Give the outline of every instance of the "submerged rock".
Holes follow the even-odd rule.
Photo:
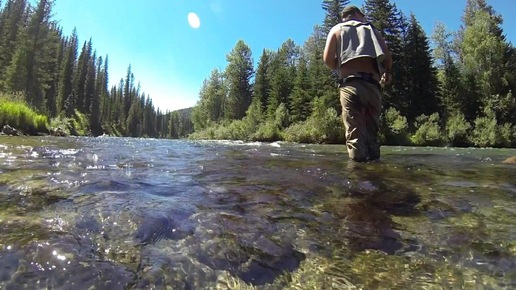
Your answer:
[[[512,156],[508,158],[503,161],[503,163],[510,164],[516,164],[516,156]]]
[[[150,244],[154,244],[163,239],[179,240],[193,234],[194,230],[194,225],[189,219],[190,213],[177,210],[157,215],[150,215],[145,217],[136,232],[135,237],[138,243],[142,245]]]

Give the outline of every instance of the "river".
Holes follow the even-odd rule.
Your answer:
[[[348,161],[344,146],[279,143],[260,143],[112,138],[3,137],[0,141],[0,289],[380,289],[516,289],[516,165],[501,163],[507,157],[516,155],[515,149],[436,148],[426,147],[382,147],[381,162],[361,164]]]

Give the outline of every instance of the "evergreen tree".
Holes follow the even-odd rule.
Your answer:
[[[242,119],[245,115],[247,109],[251,103],[252,97],[252,88],[250,81],[253,75],[253,62],[251,50],[245,43],[244,41],[240,40],[231,52],[226,57],[228,64],[226,68],[225,73],[229,88],[225,115],[230,119]]]
[[[147,98],[145,102],[145,106],[143,112],[143,122],[144,130],[148,136],[155,137],[156,137],[156,123],[154,105],[153,107],[152,101],[150,97],[147,97]]]
[[[141,112],[140,102],[136,99],[131,105],[128,116],[126,122],[126,131],[129,137],[139,137],[142,135],[141,132],[142,125],[141,123],[140,110]]]
[[[264,49],[258,63],[256,72],[253,93],[254,91],[254,98],[260,101],[261,106],[262,106],[261,110],[264,111],[266,110],[267,102],[270,92],[270,88],[271,84],[270,75],[271,58],[272,52],[266,49]]]
[[[290,101],[290,115],[292,123],[304,121],[310,116],[311,112],[311,98],[308,91],[309,87],[309,80],[307,66],[305,59],[300,59],[297,71],[297,75],[294,81],[294,86],[292,92],[289,97]]]
[[[180,116],[178,111],[173,111],[175,112],[170,113],[170,120],[169,124],[170,136],[171,138],[176,139],[180,137],[180,125],[181,127],[180,120]]]
[[[124,79],[120,79],[118,87],[115,91],[112,108],[113,106],[112,115],[112,119],[114,123],[118,124],[120,130],[122,131],[125,120],[124,113],[124,94],[123,89],[125,84]]]
[[[200,94],[200,99],[194,109],[192,116],[196,130],[202,129],[206,127],[210,124],[220,122],[224,117],[224,106],[226,98],[227,90],[224,83],[223,75],[216,69],[214,69],[211,74],[209,79],[204,81]]]
[[[59,88],[60,78],[60,69],[62,61],[63,61],[64,53],[65,42],[62,36],[62,31],[56,27],[56,23],[53,23],[50,35],[52,45],[54,49],[52,53],[51,61],[47,63],[48,67],[49,77],[47,84],[47,88],[45,92],[46,102],[46,106],[50,117],[55,117],[58,113],[58,99],[57,97]]]
[[[131,94],[131,88],[133,87],[134,81],[134,76],[132,72],[131,65],[129,65],[127,71],[125,82],[125,86],[123,88],[123,113],[122,118],[125,119],[125,116],[128,116],[129,110],[133,101]]]
[[[322,7],[325,12],[325,18],[323,24],[325,34],[328,34],[332,27],[343,21],[342,20],[341,13],[345,6],[349,4],[350,0],[323,0]]]
[[[423,114],[430,115],[439,109],[437,96],[438,92],[438,85],[437,81],[436,70],[433,66],[433,61],[427,36],[418,22],[414,14],[412,14],[410,20],[406,41],[404,49],[408,63],[407,70],[410,77],[407,89],[408,94],[407,107],[401,112],[405,112],[410,124],[419,116]]]
[[[106,58],[104,59],[104,63],[101,75],[103,76],[100,80],[100,84],[102,87],[100,91],[102,95],[102,123],[109,123],[111,120],[112,103],[111,101],[114,95],[109,92],[108,91],[109,74],[108,73],[108,58],[109,58],[106,54]]]
[[[267,116],[273,118],[279,105],[284,104],[284,108],[289,108],[289,96],[293,88],[293,84],[296,73],[296,67],[299,56],[300,48],[296,45],[291,38],[284,42],[272,60],[271,79],[271,88],[267,106]]]
[[[27,20],[27,0],[8,0],[4,7],[0,16],[0,77],[2,78],[0,81],[0,89],[5,88],[6,86],[4,77],[7,69],[10,65],[16,50],[16,47],[21,30],[22,31]],[[20,63],[20,59],[24,58],[26,54],[22,51],[20,51],[17,56],[18,60],[15,62]]]
[[[56,43],[51,34],[51,11],[53,4],[53,0],[40,0],[33,15],[31,16],[27,30],[27,52],[28,56],[27,63],[27,79],[26,86],[28,102],[41,111],[46,111],[46,90],[52,82],[52,73],[53,53],[56,49]]]
[[[511,53],[515,53],[511,44],[507,43],[501,27],[503,20],[485,0],[468,0],[463,20],[464,25],[460,34],[460,58],[462,62],[463,76],[467,79],[475,78],[479,89],[471,95],[474,103],[481,104],[485,109],[477,108],[476,112],[470,112],[466,115],[476,115],[477,112],[491,109],[499,121],[505,122],[511,120],[516,112],[516,107],[511,93],[516,87],[514,71],[510,71],[515,63],[511,63]]]
[[[75,94],[77,103],[77,108],[80,112],[85,113],[87,112],[85,101],[86,97],[86,81],[92,50],[92,43],[90,38],[89,42],[84,42],[82,49],[77,62],[77,68],[74,77],[73,81],[74,89]]]
[[[390,51],[393,59],[393,68],[392,70],[394,78],[392,85],[387,87],[384,93],[384,106],[388,108],[392,106],[398,108],[407,107],[403,105],[409,98],[407,90],[409,77],[407,68],[408,64],[403,49],[403,44],[408,24],[403,16],[398,10],[395,4],[391,4],[389,0],[365,0],[365,13],[368,19],[380,32],[383,36]]]
[[[332,74],[331,70],[324,63],[322,59],[326,39],[327,35],[323,31],[321,26],[315,26],[312,34],[305,43],[301,52],[302,58],[306,59],[308,72],[309,84],[308,93],[312,100],[320,99],[324,107],[329,108],[333,108],[339,113],[342,111],[339,99],[339,93],[335,83],[339,75]]]
[[[86,69],[86,75],[84,87],[84,98],[83,103],[84,109],[83,113],[90,114],[91,112],[91,106],[93,99],[96,95],[95,87],[96,79],[96,53],[95,51],[89,59]]]
[[[75,98],[73,88],[73,77],[76,66],[77,50],[77,41],[78,43],[77,32],[74,27],[72,34],[66,42],[66,47],[63,61],[61,65],[60,78],[58,97],[58,111],[60,112],[64,111],[68,117],[72,116],[76,106]]]
[[[102,126],[102,107],[103,101],[106,96],[106,87],[104,84],[102,67],[103,63],[103,59],[101,55],[96,64],[95,73],[96,77],[95,82],[95,91],[93,97],[91,101],[89,112],[90,112],[90,127],[93,135],[98,136],[103,133]]]
[[[26,83],[28,76],[27,68],[26,65],[28,61],[28,58],[25,46],[20,45],[15,51],[10,64],[5,71],[4,82],[4,88],[9,92],[23,92],[26,96]]]

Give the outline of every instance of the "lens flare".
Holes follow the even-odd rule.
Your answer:
[[[192,28],[196,29],[200,27],[200,20],[197,14],[193,12],[190,12],[188,15],[188,20],[189,24]]]

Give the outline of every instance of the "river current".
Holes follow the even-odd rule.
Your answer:
[[[381,162],[362,164],[349,162],[343,145],[314,145],[283,143],[260,143],[112,138],[0,137],[0,289],[401,289],[516,289],[516,165],[501,163],[507,157],[516,155],[515,149],[439,148],[426,147],[382,147]]]

